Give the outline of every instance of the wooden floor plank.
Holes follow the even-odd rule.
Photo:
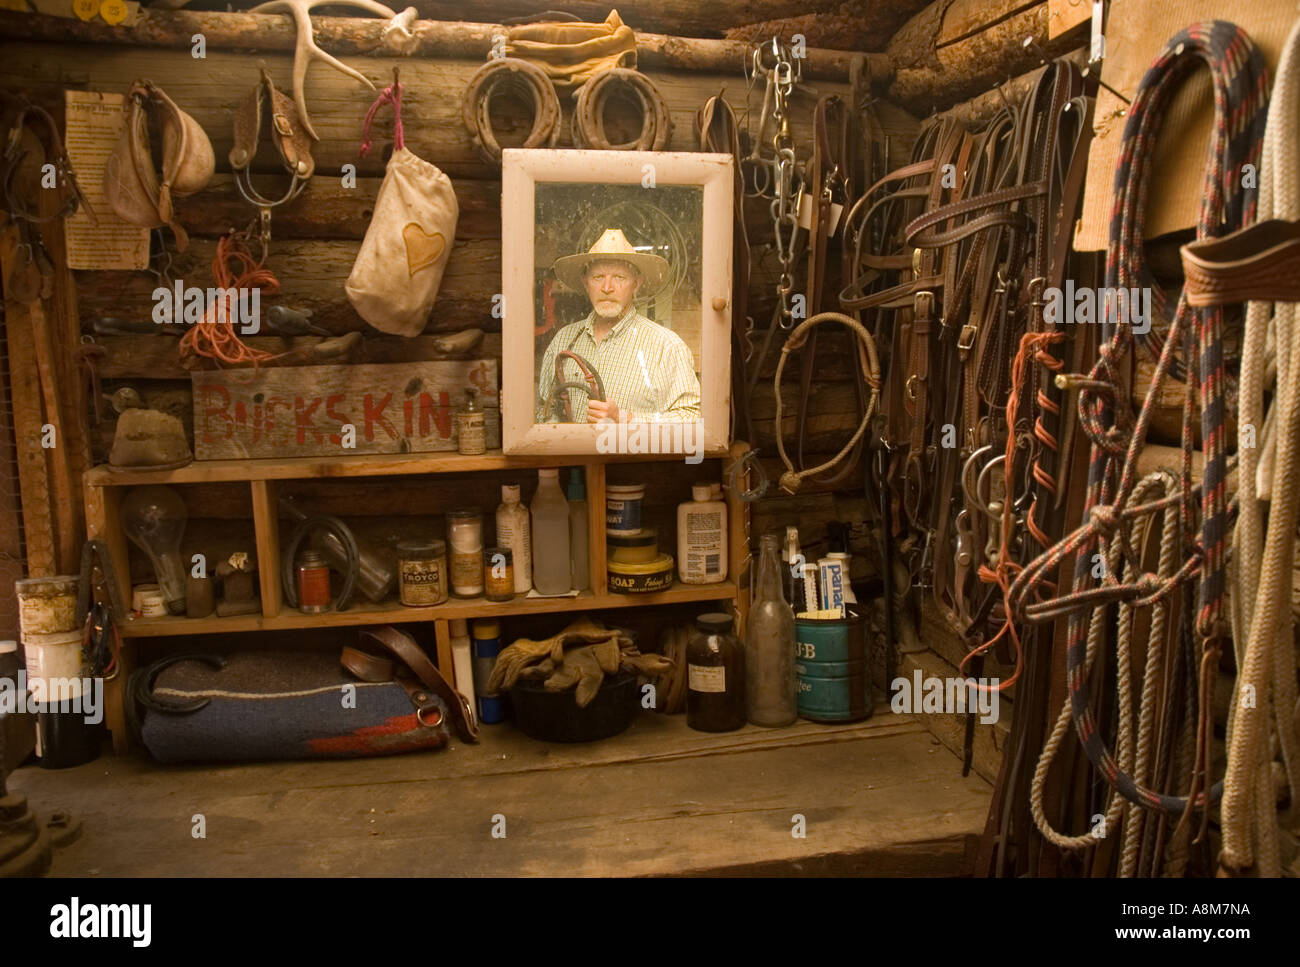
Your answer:
[[[57,773],[27,767],[11,777],[11,786],[40,810],[68,809],[84,818],[85,834],[55,857],[54,875],[276,876],[472,875],[659,875],[745,867],[771,872],[824,856],[902,856],[908,844],[924,844],[909,870],[925,872],[924,862],[951,863],[962,837],[981,829],[989,800],[989,785],[976,777],[961,779],[957,760],[912,719],[885,713],[853,726],[825,727],[802,722],[790,729],[705,735],[688,730],[682,717],[641,716],[628,734],[587,746],[548,745],[525,738],[509,726],[490,730],[479,748],[457,745],[442,752],[354,762],[291,763],[242,766],[161,768],[138,755],[105,759]],[[191,836],[196,814],[205,817],[206,839]],[[792,836],[796,814],[804,816],[806,836]],[[492,836],[497,816],[504,817],[505,838]]]

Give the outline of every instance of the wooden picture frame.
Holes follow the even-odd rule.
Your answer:
[[[684,454],[690,462],[725,453],[729,445],[733,199],[733,158],[727,154],[672,152],[506,149],[502,171],[503,347],[501,407],[503,451],[507,454],[572,456],[651,453]],[[567,345],[599,355],[589,363],[610,383],[606,399],[619,409],[619,420],[584,423],[598,394],[574,386],[582,363],[562,356],[543,383],[547,347],[560,352]],[[599,266],[560,258],[612,250],[602,245],[628,246],[633,304],[601,300]],[[623,324],[604,345],[597,312],[607,325]],[[699,404],[694,404],[687,365],[693,365]],[[599,311],[587,291],[596,291]],[[556,275],[557,263],[570,269]],[[623,272],[610,276],[626,283]],[[698,419],[681,418],[698,410]]]

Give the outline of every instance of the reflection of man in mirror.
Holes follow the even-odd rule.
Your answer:
[[[691,422],[700,420],[700,387],[690,349],[679,335],[634,311],[634,299],[643,288],[650,294],[664,286],[669,276],[669,263],[659,255],[637,252],[619,229],[607,229],[588,252],[558,258],[553,269],[558,279],[575,291],[586,292],[593,311],[581,320],[560,328],[548,346],[538,375],[536,422],[566,422],[566,417],[546,402],[559,394],[559,385],[566,383],[572,422],[596,423],[604,419],[633,422]],[[594,371],[603,387],[605,400],[598,400],[587,371]]]

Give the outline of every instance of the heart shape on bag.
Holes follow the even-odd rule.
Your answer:
[[[413,276],[420,270],[434,264],[443,255],[446,248],[445,237],[440,233],[427,233],[418,223],[412,222],[404,226],[402,235],[406,250],[409,274]]]

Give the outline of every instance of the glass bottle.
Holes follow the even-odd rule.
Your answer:
[[[729,731],[742,727],[746,720],[745,689],[745,652],[738,639],[732,632],[732,618],[728,614],[710,613],[697,617],[695,630],[688,641],[686,655],[688,679],[687,702],[687,723],[693,729],[709,732]]]
[[[465,455],[476,455],[485,453],[485,415],[482,407],[477,404],[475,389],[466,389],[466,402],[457,415],[457,448],[459,453]]]
[[[793,611],[785,599],[781,586],[780,537],[775,531],[762,535],[755,600],[748,614],[745,653],[747,718],[753,725],[779,727],[791,725],[797,717],[797,684],[795,666],[795,621]]]
[[[481,596],[484,591],[482,516],[476,509],[453,509],[446,513],[449,552],[449,564],[451,592],[455,597],[466,598]]]

